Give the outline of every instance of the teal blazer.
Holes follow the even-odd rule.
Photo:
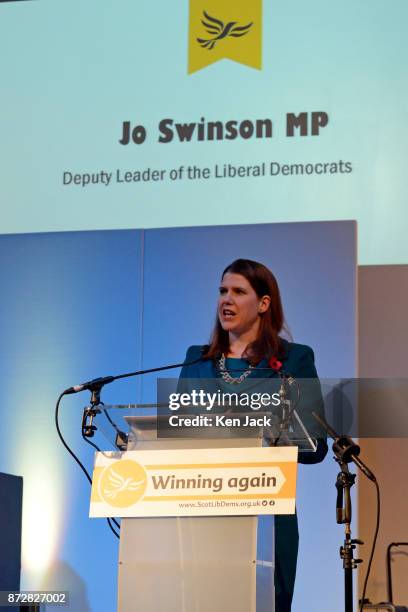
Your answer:
[[[299,537],[297,515],[275,515],[275,612],[290,612],[293,595],[295,579]],[[311,414],[312,410],[324,415],[323,402],[315,366],[313,350],[308,346],[289,342],[281,339],[281,351],[277,358],[282,362],[282,371],[291,375],[296,379],[316,379],[316,383],[313,387],[312,393],[308,392],[305,401],[301,399],[297,407],[298,412],[306,426],[314,430],[315,421]],[[200,346],[190,346],[187,352],[184,365],[181,371],[180,379],[207,379],[220,378],[220,373],[214,361],[201,359],[206,347]],[[266,370],[260,368],[268,368],[268,361],[264,358],[240,386],[240,391],[247,391],[248,387],[253,385],[254,379],[279,378],[279,374],[270,368]],[[316,453],[306,452],[299,452],[299,462],[309,464],[321,462],[327,453],[328,448],[325,438],[320,438]]]

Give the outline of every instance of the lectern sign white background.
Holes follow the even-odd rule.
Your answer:
[[[295,510],[297,459],[298,447],[276,448],[238,448],[130,451],[122,453],[114,452],[96,453],[90,508],[90,517],[120,516],[125,517],[232,515],[293,514]]]

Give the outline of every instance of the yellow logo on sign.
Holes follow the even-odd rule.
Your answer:
[[[147,484],[147,477],[144,468],[137,462],[130,460],[120,460],[111,464],[104,469],[99,477],[98,486],[99,497],[112,506],[124,508],[135,504],[144,494]]]
[[[193,73],[221,59],[227,58],[260,70],[261,64],[262,0],[190,0],[189,35],[189,51],[188,72]]]

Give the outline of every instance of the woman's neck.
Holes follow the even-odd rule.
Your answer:
[[[248,345],[256,339],[256,335],[252,329],[247,332],[239,335],[235,335],[230,332],[229,335],[229,350],[226,356],[229,357],[241,358],[245,352]]]

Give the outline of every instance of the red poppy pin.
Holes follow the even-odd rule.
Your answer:
[[[280,361],[274,356],[269,359],[268,364],[270,368],[277,372],[281,370],[283,363]]]

